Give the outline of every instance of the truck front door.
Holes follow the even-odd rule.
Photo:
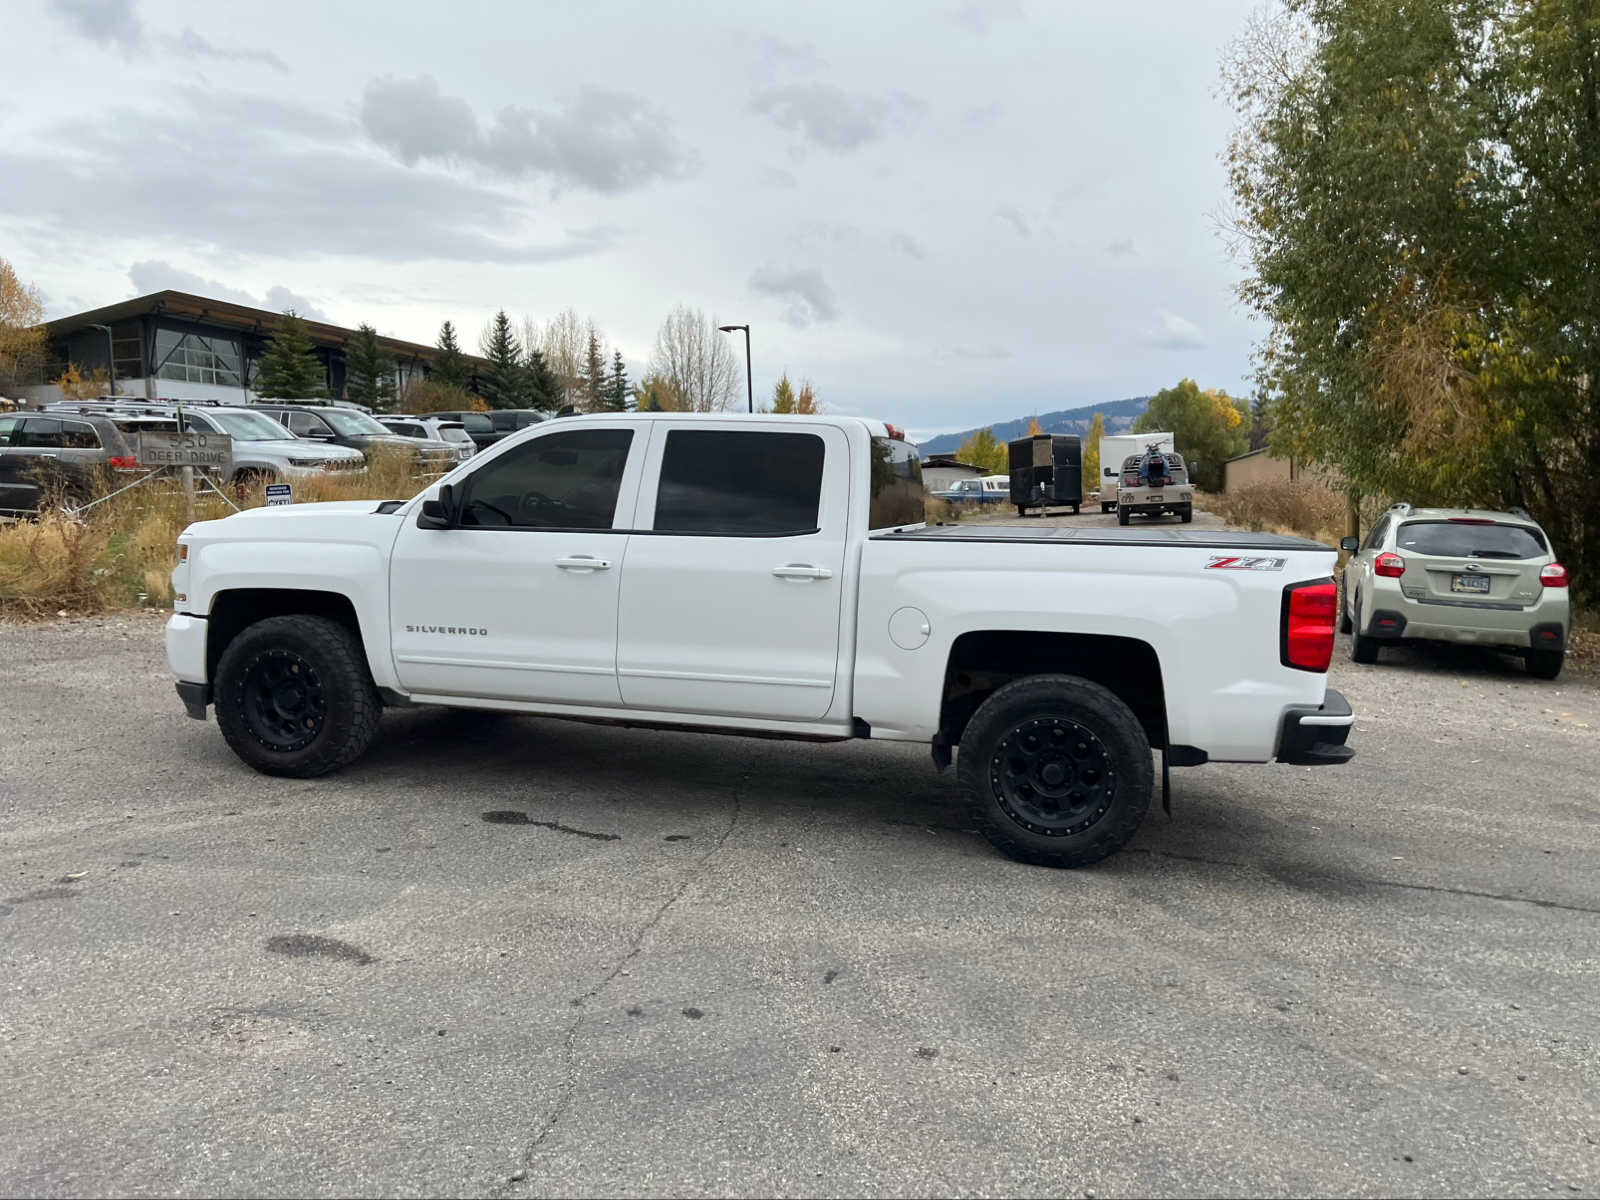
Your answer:
[[[586,422],[527,440],[498,453],[485,452],[480,466],[457,483],[459,524],[446,530],[422,529],[410,515],[396,540],[391,565],[392,640],[397,677],[407,693],[602,706],[620,705],[615,656],[619,582],[648,431]]]
[[[630,539],[623,573],[617,666],[623,699],[630,706],[650,709],[813,721],[825,716],[833,699],[838,664],[849,487],[849,447],[844,433],[834,426],[697,420],[657,423],[639,502],[640,530]]]

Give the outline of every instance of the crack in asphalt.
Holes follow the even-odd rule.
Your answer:
[[[740,791],[736,788],[731,795],[732,808],[727,825],[706,852],[700,856],[682,881],[632,937],[627,951],[595,986],[571,1003],[581,1010],[567,1030],[563,1041],[564,1077],[561,1089],[549,1116],[527,1146],[522,1157],[522,1171],[507,1181],[489,1189],[488,1194],[497,1197],[505,1196],[518,1183],[525,1181],[527,1171],[540,1148],[566,1114],[575,1095],[577,1080],[576,1039],[588,1014],[587,1004],[602,994],[629,963],[639,956],[649,935],[690,888],[703,877],[707,867],[723,848],[737,826],[741,813]]]
[[[1557,910],[1600,916],[1600,908],[1571,904],[1531,897],[1519,896],[1441,885],[1432,885],[1351,875],[1342,877],[1344,881],[1355,884],[1495,900]],[[1135,847],[1125,849],[1124,853],[1140,854],[1202,864],[1266,871],[1263,865],[1230,860],[1214,859],[1197,855]]]

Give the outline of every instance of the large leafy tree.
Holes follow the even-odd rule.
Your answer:
[[[8,387],[22,377],[24,371],[42,362],[46,347],[46,340],[42,326],[43,306],[37,289],[22,282],[8,262],[0,258],[0,385]]]
[[[432,363],[429,378],[440,385],[465,390],[471,382],[471,369],[466,357],[460,347],[452,321],[446,320],[441,325],[436,344],[438,352]]]
[[[347,345],[345,356],[347,399],[379,411],[393,411],[396,395],[395,360],[381,345],[374,327],[362,323],[354,341]]]
[[[1221,491],[1225,460],[1244,453],[1248,446],[1248,413],[1244,405],[1218,390],[1201,390],[1193,380],[1185,379],[1174,387],[1162,390],[1152,397],[1147,410],[1133,424],[1132,433],[1167,431],[1173,433],[1176,448],[1191,465],[1191,477],[1199,488]]]
[[[957,450],[956,457],[959,461],[980,467],[992,474],[1004,474],[1010,469],[1007,444],[996,440],[991,428],[983,428],[974,432]]]
[[[480,386],[490,409],[515,409],[523,406],[525,395],[525,372],[522,347],[506,313],[502,308],[484,329],[480,339],[480,352],[489,364]]]
[[[1600,598],[1600,146],[1600,0],[1287,0],[1279,20],[1252,23],[1224,70],[1241,122],[1228,151],[1238,245],[1249,269],[1242,295],[1271,325],[1260,355],[1260,379],[1272,405],[1270,443],[1277,451],[1334,465],[1360,494],[1424,503],[1527,506],[1551,534],[1586,598]]]
[[[291,309],[284,312],[278,327],[257,364],[254,383],[256,393],[265,398],[326,398],[326,368],[317,356],[303,320]]]

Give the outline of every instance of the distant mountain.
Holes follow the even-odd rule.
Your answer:
[[[1152,397],[1145,396],[1037,415],[1038,422],[1045,433],[1087,435],[1095,412],[1103,414],[1107,434],[1126,433],[1137,418],[1145,412]],[[923,455],[952,454],[976,432],[975,428],[956,433],[941,435],[920,444],[919,448]],[[987,426],[1001,443],[1026,435],[1034,417],[1027,416]]]

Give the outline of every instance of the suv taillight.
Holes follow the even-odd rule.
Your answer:
[[[1378,556],[1374,568],[1376,574],[1385,577],[1398,578],[1404,575],[1406,567],[1404,557],[1389,551]]]
[[[1286,666],[1311,672],[1326,672],[1331,660],[1334,643],[1337,591],[1333,579],[1327,578],[1289,586],[1284,589],[1280,626],[1280,661]]]
[[[117,470],[140,470],[140,463],[136,456],[114,456],[109,457],[108,462],[110,467]]]
[[[1547,588],[1567,588],[1569,583],[1568,571],[1561,563],[1558,562],[1544,565],[1540,572],[1540,583]]]

